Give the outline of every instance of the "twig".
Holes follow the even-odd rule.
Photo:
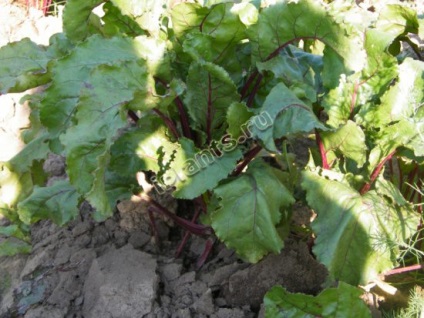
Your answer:
[[[417,265],[413,265],[405,267],[393,269],[388,271],[383,274],[384,276],[388,276],[405,273],[413,271],[420,270],[424,268],[424,265],[422,264],[415,264]]]

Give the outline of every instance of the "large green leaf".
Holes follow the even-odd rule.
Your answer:
[[[109,36],[113,36],[119,34],[126,34],[133,37],[147,33],[130,17],[122,14],[121,10],[115,6],[114,6],[112,2],[106,2],[103,7],[105,14],[102,18],[104,25],[103,29],[104,33]]]
[[[234,9],[234,3],[223,3],[214,5],[209,8],[201,7],[200,5],[191,3],[183,3],[173,8],[171,15],[174,31],[178,38],[189,32],[198,31],[207,35],[214,39],[216,43],[226,43],[229,47],[238,42],[246,36],[245,31],[246,27],[239,18],[239,14],[243,14],[243,12]],[[254,15],[253,10],[249,14]]]
[[[151,0],[145,0],[141,2],[134,0],[129,1],[127,0],[112,0],[112,2],[116,7],[120,9],[122,14],[130,17],[132,21],[137,23],[140,27],[142,29],[148,32],[151,36],[158,37],[161,28],[160,19],[163,13],[165,6],[163,1]]]
[[[46,91],[45,96],[40,105],[40,116],[42,124],[48,128],[53,133],[61,133],[67,129],[71,124],[75,113],[80,91],[84,84],[92,69],[101,64],[108,64],[119,63],[123,61],[132,61],[140,59],[141,54],[137,45],[136,40],[125,38],[116,37],[109,39],[105,39],[98,36],[91,36],[88,40],[82,43],[78,46],[67,56],[57,61],[52,67],[53,79],[53,83]]]
[[[191,140],[182,137],[179,141],[181,147],[176,151],[175,158],[170,164],[170,169],[164,174],[163,183],[171,188],[173,186],[177,189],[173,192],[173,196],[182,199],[193,199],[207,191],[213,189],[235,169],[237,161],[242,158],[242,153],[240,149],[236,148],[237,144],[219,144],[214,148],[209,148],[201,150],[196,148],[194,144]]]
[[[417,17],[417,12],[413,9],[402,5],[396,4],[390,4],[384,6],[380,13],[379,17],[376,24],[376,28],[384,32],[390,33],[396,36],[403,34],[410,33],[418,33],[419,24]]]
[[[416,157],[420,157],[424,156],[424,118],[422,115],[407,119],[403,119],[396,123],[385,128],[378,132],[374,138],[374,146],[371,151],[369,157],[369,170],[370,172],[390,154],[401,147],[405,147],[413,151]]]
[[[339,158],[341,154],[348,158],[354,160],[359,168],[365,164],[367,157],[367,147],[365,141],[365,135],[362,129],[358,125],[351,121],[348,122],[335,131],[322,132],[321,137],[325,148],[328,161],[330,162]]]
[[[376,127],[380,127],[399,120],[416,116],[417,112],[421,108],[424,101],[424,64],[423,62],[407,58],[399,67],[399,75],[396,84],[390,87],[381,98],[381,104],[374,105],[363,111],[362,117],[368,126]]]
[[[399,206],[393,204],[374,191],[369,191],[363,196],[357,191],[349,186],[342,175],[334,172],[305,171],[303,175],[302,187],[308,192],[306,196],[309,206],[315,210],[318,216],[311,225],[317,236],[313,250],[319,261],[325,265],[329,271],[331,280],[341,280],[354,285],[365,284],[374,279],[381,273],[394,267],[398,253],[395,244],[403,244],[415,231],[420,218],[409,205]]]
[[[326,128],[316,117],[310,107],[303,102],[288,88],[282,83],[278,83],[271,91],[267,97],[261,109],[261,113],[251,119],[251,132],[253,136],[259,138],[264,144],[267,149],[271,151],[277,151],[274,140],[281,137],[304,132],[309,132],[315,128],[326,130]]]
[[[81,41],[85,39],[90,35],[94,33],[98,33],[99,22],[96,18],[95,14],[92,13],[92,10],[107,0],[67,0],[66,3],[63,14],[63,23],[64,31],[69,39],[75,42]]]
[[[67,158],[67,170],[71,183],[82,193],[86,193],[91,189],[94,178],[93,173],[99,166],[97,158],[104,155],[111,146],[113,138],[119,129],[123,128],[127,125],[125,109],[125,104],[132,100],[135,90],[145,90],[147,71],[143,63],[130,62],[117,66],[101,65],[94,69],[85,81],[85,88],[81,93],[76,116],[77,124],[68,129],[61,139],[64,146]]]
[[[209,143],[214,138],[218,139],[222,136],[223,128],[228,107],[234,102],[238,102],[240,99],[235,84],[224,69],[211,63],[194,63],[190,66],[187,81],[187,92],[185,100],[189,114],[193,120],[196,128],[207,133]]]
[[[354,70],[359,68],[362,63],[362,55],[358,53],[358,46],[355,39],[346,37],[347,32],[342,25],[335,22],[326,12],[323,6],[313,1],[306,0],[302,0],[295,3],[281,2],[264,9],[259,16],[257,24],[248,29],[248,33],[252,46],[252,57],[254,62],[261,61],[265,61],[277,55],[279,50],[296,41],[302,40],[318,40],[326,44],[327,47],[335,53],[332,57],[324,60],[324,68],[326,68],[326,63],[332,66],[333,77],[337,77],[337,72],[335,68],[335,64],[340,63],[345,64],[349,69]]]
[[[250,164],[248,170],[240,176],[218,186],[214,191],[215,195],[221,199],[219,203],[220,207],[215,211],[210,211],[211,225],[219,239],[225,243],[229,248],[234,248],[241,257],[253,263],[257,262],[265,255],[270,252],[279,253],[283,245],[283,239],[276,228],[282,220],[286,220],[287,208],[295,202],[292,196],[274,172],[273,168],[258,160]]]
[[[32,165],[34,160],[41,160],[47,158],[49,151],[48,143],[49,139],[47,134],[43,134],[30,142],[16,155],[11,159],[9,161],[10,166],[12,167],[13,171],[19,173],[23,173],[29,171]]]
[[[49,78],[47,74],[47,64],[51,58],[46,49],[32,42],[28,37],[18,42],[11,43],[1,48],[0,49],[0,94],[5,94],[11,92],[19,92],[27,90],[27,89],[39,86],[48,82]]]
[[[266,318],[313,318],[317,317],[334,318],[342,317],[345,318],[370,318],[371,316],[369,309],[360,297],[364,293],[358,288],[340,281],[336,288],[330,288],[326,289],[316,296],[314,296],[298,293],[290,293],[284,288],[280,286],[273,287],[265,296],[264,301]]]
[[[67,181],[59,181],[48,187],[36,187],[30,196],[18,204],[18,211],[20,219],[27,224],[33,223],[45,219],[50,219],[59,225],[63,225],[77,216],[79,212],[78,205],[80,196],[74,187]]]
[[[361,121],[363,116],[367,116],[369,109],[373,110],[378,104],[378,100],[391,84],[393,80],[398,74],[397,62],[396,58],[387,52],[388,48],[393,41],[395,37],[391,34],[374,29],[369,29],[365,31],[365,37],[363,45],[366,52],[366,62],[362,71],[349,76],[342,76],[338,86],[331,90],[324,97],[322,103],[329,117],[327,124],[335,128],[354,118],[355,113],[359,112],[359,117]]]

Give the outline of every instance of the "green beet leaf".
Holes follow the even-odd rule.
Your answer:
[[[324,58],[324,68],[331,66],[332,77],[337,79],[339,73],[335,66],[337,64],[343,64],[349,69],[358,69],[362,63],[362,55],[358,53],[358,47],[353,39],[345,37],[347,33],[342,25],[332,21],[332,19],[326,12],[323,7],[312,1],[302,0],[296,3],[278,3],[269,7],[264,9],[260,14],[257,23],[248,29],[249,38],[252,43],[252,57],[254,62],[261,61],[266,61],[277,55],[280,50],[286,47],[290,44],[301,39],[306,40],[318,40],[324,43],[334,54],[329,58]]]
[[[210,211],[211,225],[219,239],[225,243],[229,248],[234,248],[241,257],[249,262],[256,263],[270,252],[279,253],[283,246],[283,239],[276,228],[285,216],[290,205],[294,203],[294,198],[282,183],[271,167],[259,160],[250,164],[248,170],[238,177],[231,179],[215,188],[214,192],[216,196],[220,198],[219,207],[216,211]]]
[[[399,152],[399,147],[404,147],[412,151],[415,157],[420,157],[424,156],[424,121],[422,116],[418,115],[412,118],[403,119],[394,124],[387,127],[374,136],[374,146],[369,155],[369,164],[368,169],[370,172],[374,169],[386,158],[395,151]]]
[[[0,48],[0,94],[5,94],[11,92],[20,92],[47,83],[49,79],[47,72],[47,64],[51,57],[45,48],[36,44],[29,39],[26,38],[18,42],[12,43],[4,47]]]
[[[127,125],[125,109],[125,104],[132,100],[135,91],[145,89],[146,67],[141,63],[135,62],[118,66],[101,65],[93,70],[85,82],[85,88],[81,93],[76,116],[77,124],[68,129],[61,139],[67,156],[67,170],[71,183],[82,193],[88,193],[92,187],[94,178],[93,172],[99,167],[97,158],[109,151],[113,138],[119,129],[123,128]]]
[[[18,239],[12,238],[8,238],[6,239],[1,241],[0,244],[0,257],[7,256],[12,256],[20,253],[25,254],[26,254],[30,253],[32,249],[31,245],[27,242]]]
[[[49,187],[35,187],[33,193],[27,198],[18,204],[18,213],[20,218],[24,223],[29,224],[37,222],[38,220],[49,219],[59,225],[63,225],[76,217],[79,212],[78,206],[80,195],[72,185],[67,181],[58,181]]]
[[[100,33],[98,29],[100,26],[98,18],[92,11],[96,7],[105,2],[105,0],[70,0],[66,2],[63,14],[63,25],[64,31],[68,38],[74,42],[81,41],[85,39],[90,35],[96,33]]]
[[[42,124],[48,128],[51,133],[55,134],[59,134],[63,132],[71,125],[78,101],[81,90],[92,69],[101,64],[106,64],[119,63],[125,61],[133,61],[141,58],[136,48],[136,42],[128,38],[115,37],[110,39],[105,39],[97,35],[95,35],[79,45],[67,56],[57,61],[52,67],[53,84],[46,91],[40,106],[40,117]]]
[[[254,114],[252,110],[248,109],[245,103],[240,103],[236,102],[232,103],[228,109],[227,114],[228,132],[232,138],[239,139],[240,136],[239,143],[243,143],[243,139],[248,137],[249,132],[248,130],[250,127],[249,120]]]
[[[240,100],[235,84],[224,69],[211,63],[206,62],[204,63],[194,63],[190,66],[187,81],[187,93],[184,101],[186,102],[187,108],[196,128],[205,132],[209,143],[213,139],[219,139],[222,135],[225,118],[229,105]]]
[[[381,127],[390,123],[398,121],[407,118],[415,117],[421,103],[424,101],[424,92],[422,88],[424,87],[424,63],[408,58],[399,66],[399,76],[395,85],[391,86],[381,98],[381,104],[370,107],[364,111],[362,117],[367,123],[367,125],[375,127]]]
[[[335,131],[325,131],[321,133],[321,136],[329,163],[337,158],[339,158],[341,154],[348,158],[354,160],[359,168],[365,164],[367,157],[367,147],[365,141],[365,135],[362,129],[358,125],[349,120],[346,124]]]
[[[278,83],[271,91],[267,97],[261,109],[261,114],[252,118],[251,132],[253,136],[259,138],[264,144],[267,149],[271,151],[277,151],[274,140],[286,136],[293,134],[309,132],[315,128],[326,130],[327,129],[316,117],[310,107],[303,102],[288,88],[282,83]]]
[[[413,33],[418,34],[419,24],[417,17],[417,12],[414,10],[401,5],[393,4],[388,5],[384,6],[380,13],[379,17],[376,24],[376,28],[385,32],[393,34],[396,36],[408,33]]]
[[[103,6],[103,10],[106,14],[101,18],[104,23],[103,31],[105,35],[112,36],[120,34],[126,34],[132,37],[145,34],[146,33],[133,19],[128,16],[122,14],[120,9],[115,6],[112,2],[106,2]]]
[[[170,169],[164,174],[163,183],[167,186],[176,188],[173,194],[174,197],[182,199],[193,199],[207,191],[215,188],[221,180],[225,179],[234,169],[238,160],[242,159],[242,152],[237,147],[237,143],[220,144],[216,146],[201,150],[196,148],[191,140],[183,138],[179,140],[181,147],[176,151],[175,158],[170,164]]]
[[[138,1],[116,0],[112,0],[112,3],[118,8],[119,8],[122,14],[131,18],[132,21],[137,23],[141,29],[146,31],[149,34],[153,36],[158,37],[160,30],[160,18],[164,10],[164,5],[162,1],[150,0],[146,0],[141,3]]]
[[[364,293],[359,288],[340,282],[337,287],[326,289],[316,296],[314,296],[298,293],[291,293],[281,286],[274,286],[265,296],[264,301],[266,318],[313,318],[318,317],[335,318],[339,317],[348,318],[370,318],[371,316],[369,309],[360,297]]]
[[[398,251],[392,247],[396,244],[403,244],[415,231],[420,217],[408,206],[395,206],[373,190],[362,196],[358,192],[343,181],[343,175],[338,175],[334,180],[335,172],[330,176],[320,175],[319,172],[305,171],[303,175],[302,187],[307,191],[306,199],[309,205],[318,215],[312,224],[312,228],[317,236],[313,250],[319,261],[325,265],[329,271],[331,280],[336,281],[340,280],[354,285],[367,283],[373,280],[381,273],[394,267]]]

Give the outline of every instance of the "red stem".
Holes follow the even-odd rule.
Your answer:
[[[369,191],[372,185],[379,175],[386,162],[391,159],[396,152],[396,150],[394,150],[394,151],[381,161],[371,174],[370,181],[364,184],[360,191],[360,194],[363,195]]]
[[[128,111],[128,116],[136,123],[138,122],[139,118],[135,112],[131,110]]]
[[[175,258],[178,258],[181,254],[191,234],[189,231],[186,231],[182,240],[177,249],[175,256]],[[191,220],[192,223],[195,223],[197,220],[200,214],[200,208],[197,208],[195,213]]]
[[[178,109],[180,120],[182,126],[183,132],[184,137],[191,139],[193,139],[189,123],[188,116],[184,108],[183,102],[181,101],[180,97],[177,96],[174,101]]]
[[[254,86],[249,96],[247,103],[246,102],[247,107],[251,107],[253,105],[254,99],[255,96],[259,88],[261,82],[263,78],[263,75],[261,74],[259,74],[256,79],[255,85]]]
[[[180,118],[180,120],[183,132],[184,137],[191,139],[193,139],[192,136],[191,130],[189,124],[188,116],[181,99],[178,95],[174,100],[175,105],[176,104]],[[163,85],[163,86],[168,87],[167,83],[161,79],[157,77],[155,77],[155,81],[156,80]]]
[[[210,239],[209,238],[206,242],[205,247],[203,252],[197,261],[196,264],[197,269],[199,269],[203,266],[207,259],[210,254],[211,251],[214,244],[214,240]]]
[[[319,149],[322,161],[322,165],[323,169],[325,169],[329,170],[330,168],[330,166],[329,166],[326,154],[326,151],[320,135],[318,131],[318,130],[315,129],[316,142]]]
[[[179,133],[173,121],[159,110],[155,108],[152,110],[163,120],[166,125],[170,130],[173,135],[176,139],[179,139],[180,137]]]
[[[357,95],[358,89],[360,84],[357,82],[354,87],[354,89],[351,100],[350,109],[350,115],[349,119],[353,119],[353,113],[356,102]]]
[[[246,153],[246,154],[243,161],[239,164],[235,170],[232,175],[234,176],[238,176],[243,170],[255,157],[262,149],[262,147],[258,145],[257,145]]]
[[[155,220],[152,212],[152,208],[150,206],[148,209],[148,214],[150,222],[152,229],[153,235],[155,239],[157,247],[158,246],[160,246],[160,243],[159,234],[157,229]]]
[[[241,101],[246,97],[248,90],[251,84],[258,74],[259,74],[257,70],[255,70],[249,77],[242,89],[241,92]]]
[[[282,49],[283,49],[287,46],[297,41],[308,39],[312,39],[319,40],[323,42],[324,42],[323,40],[318,37],[314,36],[307,36],[303,37],[297,37],[287,42],[286,42],[280,46],[269,55],[265,60],[266,61],[267,61],[277,56]]]
[[[211,235],[213,230],[209,227],[198,224],[193,223],[182,218],[178,216],[171,212],[156,201],[150,197],[144,194],[141,194],[140,197],[144,200],[152,204],[152,211],[162,214],[173,220],[177,224],[186,230],[191,232],[193,234],[201,236],[206,235]]]
[[[405,267],[393,269],[388,271],[384,273],[384,276],[388,276],[393,275],[405,273],[417,270],[420,270],[424,268],[423,264],[415,264],[417,265],[413,265]]]

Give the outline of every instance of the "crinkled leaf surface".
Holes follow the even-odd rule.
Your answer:
[[[18,211],[20,218],[24,223],[29,224],[44,219],[50,219],[59,225],[63,225],[76,217],[79,212],[78,206],[80,195],[72,185],[67,181],[59,181],[48,187],[35,187],[33,193],[27,198],[18,204]]]
[[[181,147],[177,150],[175,160],[171,162],[170,169],[164,174],[164,183],[169,186],[175,186],[176,190],[172,193],[174,197],[182,199],[193,199],[207,191],[215,188],[221,180],[225,179],[235,168],[238,160],[242,158],[242,152],[232,144],[230,149],[225,149],[225,147],[220,147],[216,150],[212,148],[201,150],[196,148],[191,140],[182,137],[179,141]]]
[[[214,191],[215,195],[221,199],[219,203],[220,207],[215,211],[210,211],[211,225],[219,239],[225,243],[229,248],[234,248],[240,256],[250,262],[255,263],[270,252],[279,253],[283,245],[283,239],[276,228],[282,219],[286,209],[294,202],[294,198],[278,178],[271,167],[259,160],[250,164],[248,169],[245,173],[218,186]]]
[[[383,272],[392,268],[397,256],[392,244],[398,244],[403,242],[415,232],[419,218],[411,207],[393,205],[375,191],[370,191],[362,196],[359,192],[352,188],[343,180],[343,176],[333,172],[329,176],[322,175],[318,172],[306,171],[303,175],[302,187],[307,191],[307,201],[310,207],[314,209],[318,216],[311,225],[317,236],[313,250],[319,261],[325,265],[329,271],[331,280],[342,281],[355,285],[360,284],[365,284],[374,279]]]
[[[11,92],[20,92],[46,83],[47,65],[52,56],[50,56],[45,48],[34,43],[28,37],[18,42],[15,42],[1,48],[0,49],[0,94],[5,94]]]
[[[281,137],[303,132],[308,132],[316,128],[325,130],[327,129],[316,117],[311,109],[303,102],[288,88],[282,83],[278,83],[271,91],[267,97],[261,109],[262,113],[252,118],[252,135],[260,139],[268,150],[273,151],[277,151],[274,140]]]
[[[347,123],[335,131],[325,131],[321,133],[321,138],[324,144],[328,161],[330,162],[339,157],[339,153],[343,154],[346,157],[355,161],[359,168],[365,164],[367,157],[367,147],[365,141],[365,135],[362,129],[355,123],[349,120]]]
[[[108,151],[112,143],[113,138],[119,129],[123,128],[127,125],[124,105],[131,101],[136,90],[143,90],[146,82],[146,68],[142,63],[134,62],[117,66],[101,65],[94,69],[85,81],[85,88],[81,93],[76,113],[77,124],[67,130],[66,134],[62,136],[61,141],[65,147],[67,158],[67,170],[71,183],[82,193],[86,193],[91,189],[94,178],[93,172],[99,167],[98,158]]]
[[[67,56],[57,61],[52,67],[53,79],[53,83],[46,91],[45,96],[40,106],[40,117],[42,124],[48,128],[53,133],[60,133],[64,131],[71,125],[73,117],[75,113],[81,89],[89,75],[91,70],[97,66],[103,64],[119,63],[125,61],[132,61],[140,59],[140,55],[136,46],[136,40],[132,40],[128,38],[115,37],[110,39],[105,39],[99,36],[95,35],[79,45]]]
[[[358,288],[340,281],[336,288],[330,288],[326,289],[316,296],[314,296],[298,293],[291,293],[281,286],[274,286],[265,296],[264,301],[266,318],[313,318],[318,317],[335,318],[339,317],[350,318],[370,318],[371,316],[369,309],[360,297],[364,293]]]

